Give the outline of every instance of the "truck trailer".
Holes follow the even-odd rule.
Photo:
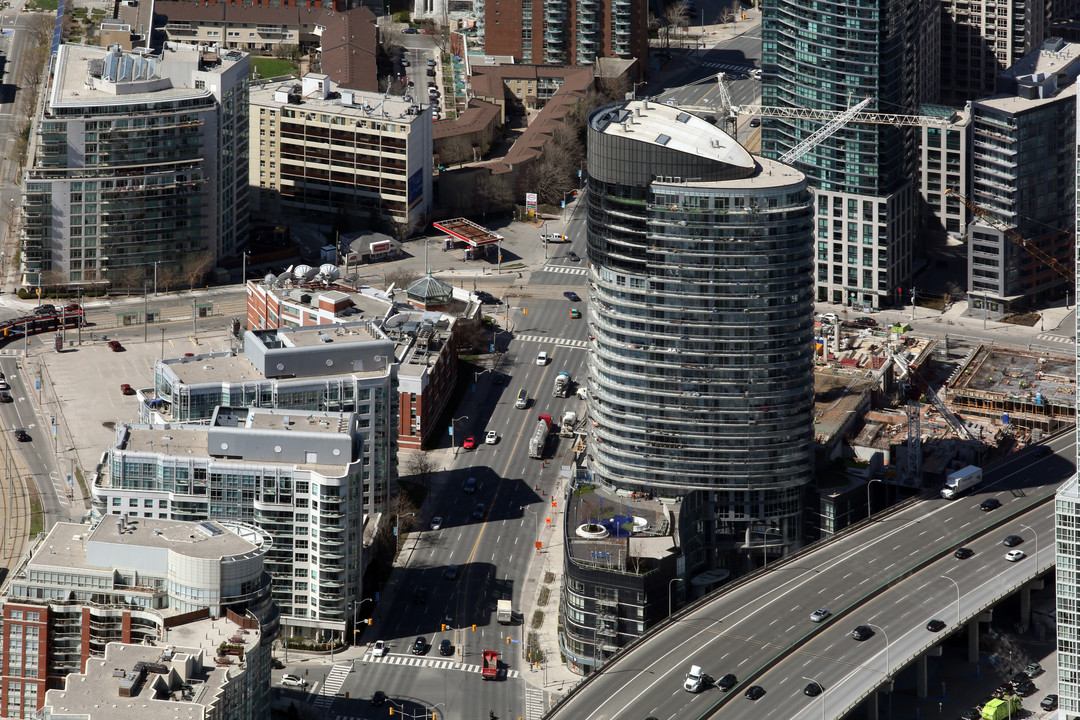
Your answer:
[[[979,485],[982,480],[982,469],[976,466],[968,466],[948,475],[945,485],[941,491],[941,497],[952,500],[958,497],[965,492]]]
[[[550,415],[542,414],[539,417],[533,433],[529,441],[529,457],[538,459],[543,458],[548,438],[551,432],[552,420]]]
[[[497,621],[501,624],[511,624],[513,619],[512,606],[512,602],[509,600],[497,600]]]

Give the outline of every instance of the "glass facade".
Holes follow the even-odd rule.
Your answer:
[[[644,107],[646,130],[619,131],[628,106],[608,106],[589,117],[589,294],[592,341],[589,356],[590,469],[593,481],[611,489],[677,498],[699,490],[701,497],[683,506],[680,532],[684,534],[688,569],[713,567],[744,568],[732,555],[747,556],[761,544],[751,540],[750,527],[767,526],[784,539],[771,538],[775,553],[798,543],[802,535],[802,487],[811,480],[813,468],[812,427],[813,389],[812,336],[813,205],[804,176],[788,167],[750,155],[726,135],[697,119],[684,120],[677,110],[631,102],[629,110]],[[666,145],[663,123],[669,114],[671,123],[700,123],[698,147]],[[651,141],[658,120],[661,142]]]

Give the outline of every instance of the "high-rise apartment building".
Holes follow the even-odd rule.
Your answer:
[[[1003,0],[987,3],[964,0],[940,0],[942,9],[940,82],[942,100],[956,104],[994,94],[996,90],[996,77],[1042,43],[1047,25],[1048,0]]]
[[[484,45],[484,52],[489,55],[506,55],[526,64],[572,65],[590,65],[603,56],[637,60],[644,64],[648,56],[648,4],[645,0],[483,0],[476,3],[475,8],[480,19],[477,26]]]
[[[212,268],[218,257],[236,252],[246,240],[250,192],[248,186],[248,56],[240,51],[224,51],[191,45],[167,44],[163,54],[150,51],[123,52],[118,46],[61,45],[55,56],[49,90],[31,137],[30,162],[25,172],[21,227],[21,275],[23,283],[111,284],[139,288],[157,272],[185,281]]]
[[[340,213],[370,222],[381,221],[405,237],[428,221],[433,202],[432,182],[433,124],[430,105],[398,96],[341,89],[325,75],[308,74],[299,82],[252,91],[250,129],[253,144],[249,172],[251,186],[256,189],[260,211],[273,215],[279,208],[298,213],[316,213],[330,218]]]
[[[592,339],[588,356],[589,468],[592,483],[602,491],[682,500],[677,520],[683,578],[716,568],[739,573],[799,545],[803,539],[803,493],[813,474],[812,248],[813,204],[805,176],[787,165],[751,155],[730,136],[701,119],[673,107],[636,101],[602,107],[589,116],[589,295]],[[625,599],[628,638],[652,615],[637,607],[667,598]],[[575,658],[596,658],[592,647],[573,647]],[[565,573],[572,579],[577,565],[568,555]],[[769,533],[768,544],[759,543],[761,533]]]
[[[937,105],[921,105],[918,112],[923,117],[936,117],[942,119],[940,124],[920,126],[920,195],[924,207],[922,221],[925,228],[934,225],[953,238],[960,239],[966,232],[968,211],[956,196],[945,191],[952,189],[966,197],[970,197],[971,137],[971,109],[967,107],[961,110]]]
[[[1023,247],[998,226],[976,217],[970,220],[968,250],[968,296],[973,308],[997,316],[1066,296],[1072,282],[1031,252],[1033,248],[1069,267],[1074,251],[1074,231],[1076,154],[1071,144],[1061,142],[1061,138],[1074,136],[1076,125],[1076,79],[1080,72],[1080,46],[1052,37],[998,77],[998,94],[972,103],[972,163],[971,200],[1027,242]]]
[[[218,407],[208,424],[118,427],[116,441],[103,455],[92,482],[92,511],[95,518],[127,517],[150,527],[157,520],[234,520],[256,526],[273,540],[265,553],[265,566],[271,577],[271,593],[281,613],[282,632],[295,636],[331,635],[343,640],[351,637],[353,604],[360,601],[363,528],[362,479],[365,465],[363,436],[366,430],[357,414],[341,412],[310,412]]]
[[[1080,616],[1075,612],[1080,603],[1080,532],[1080,478],[1075,476],[1059,488],[1055,496],[1055,566],[1057,622],[1057,691],[1061,717],[1080,717],[1080,642]],[[1080,291],[1080,245],[1075,250],[1071,265],[1075,272],[1074,298]],[[1080,228],[1080,195],[1074,195],[1075,226]],[[1076,380],[1080,385],[1080,343],[1074,346],[1076,361]],[[1071,139],[1074,151],[1080,154],[1080,130]],[[1080,338],[1080,313],[1074,313],[1074,328]],[[1075,187],[1080,187],[1080,163],[1073,180]],[[1078,442],[1076,460],[1080,468],[1080,444]],[[1080,93],[1076,98],[1078,116],[1080,114]],[[1080,422],[1076,427],[1076,438],[1080,441]]]
[[[61,522],[40,538],[13,574],[2,598],[3,625],[0,629],[0,715],[6,718],[31,717],[44,703],[48,688],[62,687],[64,678],[82,672],[102,660],[110,643],[140,645],[161,655],[168,648],[195,626],[194,637],[226,643],[234,633],[243,639],[233,641],[246,661],[224,660],[218,666],[231,666],[228,673],[216,673],[215,691],[202,699],[212,717],[259,718],[269,713],[269,654],[279,629],[278,612],[270,597],[270,578],[264,567],[264,557],[272,542],[267,534],[251,526],[233,522],[186,522],[123,514],[111,516],[93,527]],[[179,692],[188,675],[203,673],[198,665],[177,677],[171,689]],[[239,714],[220,714],[225,707],[244,710]],[[220,653],[211,646],[205,649],[209,659]],[[235,628],[219,638],[221,631],[231,625]]]
[[[866,97],[875,99],[866,110],[915,115],[919,103],[934,101],[934,90],[919,86],[928,76],[926,66],[935,67],[932,8],[916,0],[858,0],[854,2],[803,0],[764,0],[762,7],[763,66],[762,103],[769,107],[842,111]],[[913,128],[850,122],[792,161],[805,173],[816,199],[816,299],[823,302],[878,307],[899,303],[902,289],[911,276],[917,218],[916,133]],[[762,128],[762,151],[767,157],[781,157],[821,127],[821,120],[764,118]]]

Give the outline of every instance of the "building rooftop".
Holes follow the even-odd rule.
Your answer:
[[[177,720],[203,720],[207,715],[207,708],[218,696],[221,689],[233,675],[247,671],[240,668],[240,656],[230,655],[216,660],[219,644],[241,645],[247,653],[260,641],[259,629],[245,629],[226,619],[203,619],[170,628],[166,647],[116,643],[107,644],[104,658],[91,658],[86,661],[85,672],[67,675],[63,689],[47,690],[44,703],[52,717],[79,717],[88,720],[144,720],[149,717]]]
[[[340,90],[335,97],[323,98],[314,94],[300,95],[298,81],[289,83],[270,85],[250,91],[250,103],[252,107],[292,108],[298,111],[314,110],[339,116],[354,118],[358,121],[371,120],[376,122],[389,120],[409,126],[414,122],[432,122],[427,100],[426,93],[420,93],[411,100],[405,100],[409,96],[385,95],[381,93],[357,90]],[[294,96],[299,102],[282,100],[280,90],[285,87],[297,88]],[[416,114],[408,114],[409,109],[421,104],[425,109]],[[402,128],[399,132],[405,132],[408,128]]]
[[[604,489],[588,485],[579,484],[566,503],[566,531],[572,557],[579,563],[592,564],[613,570],[632,571],[632,559],[660,560],[678,551],[674,538],[673,525],[677,506],[663,503],[628,493],[611,493]],[[602,526],[604,531],[592,532],[591,526]]]
[[[128,52],[87,45],[62,44],[58,49],[49,106],[54,110],[66,106],[108,105],[127,106],[142,103],[213,97],[211,90],[194,87],[193,69],[202,68],[209,71],[215,68],[224,69],[246,57],[244,53],[234,50],[200,49],[194,45],[170,44],[167,52],[161,55],[142,52]]]
[[[965,395],[974,393],[989,394],[1025,401],[1033,405],[1041,404],[1074,407],[1076,402],[1075,360],[1072,356],[1055,355],[1045,352],[1026,351],[997,346],[980,346],[957,371],[949,385],[949,395]]]
[[[606,126],[600,126],[605,134],[632,137],[639,142],[656,144],[678,151],[737,167],[753,168],[756,160],[736,139],[700,117],[676,107],[645,100],[634,100],[612,111],[613,116]]]
[[[86,525],[71,523],[56,523],[27,565],[85,569],[101,569],[93,565],[93,552],[88,556],[87,546],[98,543],[151,548],[164,548],[178,554],[203,559],[241,556],[256,550],[266,538],[245,527],[216,521],[198,523],[160,519],[156,520],[131,518],[124,524],[119,516],[110,516],[102,521],[88,535]],[[123,532],[118,524],[123,525]]]

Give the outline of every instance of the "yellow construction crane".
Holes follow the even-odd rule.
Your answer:
[[[1005,223],[978,206],[954,189],[950,188],[946,190],[946,195],[953,195],[959,200],[973,213],[989,225],[1000,231],[1013,242],[1028,252],[1044,264],[1070,281],[1074,279],[1074,271],[1045,252],[1028,239],[1022,236]]]

